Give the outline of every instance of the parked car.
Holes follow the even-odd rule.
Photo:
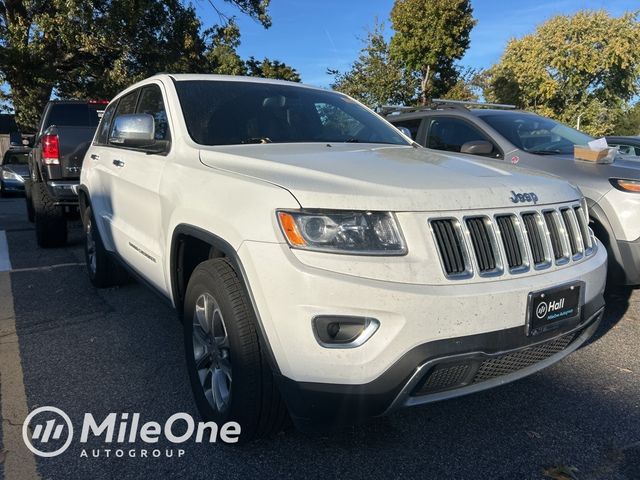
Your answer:
[[[454,155],[438,154],[415,145],[383,119],[343,94],[281,81],[239,77],[167,74],[155,76],[122,91],[107,107],[82,169],[79,199],[83,214],[89,279],[99,288],[118,284],[123,267],[171,302],[182,313],[187,368],[197,407],[205,419],[220,422],[235,420],[241,425],[244,440],[279,430],[288,412],[297,425],[307,427],[382,415],[401,408],[471,393],[519,379],[557,361],[583,344],[597,328],[604,306],[606,252],[587,227],[586,204],[578,189],[562,180],[505,166],[497,168]]]
[[[396,126],[408,128],[415,133],[414,141],[433,150],[451,152],[468,160],[488,162],[492,165],[514,164],[559,176],[578,186],[587,198],[590,224],[597,236],[605,245],[609,254],[611,283],[640,285],[640,174],[640,162],[619,155],[612,164],[599,164],[574,159],[574,145],[585,145],[594,138],[551,119],[527,112],[505,108],[488,108],[483,104],[474,104],[485,108],[466,108],[475,105],[467,102],[435,101],[432,107],[416,109],[397,109],[386,117]]]
[[[95,101],[55,100],[48,103],[44,110],[29,160],[30,178],[25,185],[27,212],[30,221],[34,221],[37,242],[40,247],[52,247],[64,245],[67,239],[67,221],[69,217],[78,214],[78,203],[77,190],[82,162],[85,153],[93,137],[101,115],[107,102]]]
[[[0,165],[0,196],[4,196],[9,193],[24,193],[24,180],[29,178],[28,157],[30,149],[22,148],[13,148],[6,151],[3,156]]]
[[[640,157],[640,136],[607,136],[606,139],[609,145],[612,146],[617,147],[621,154],[633,156]]]
[[[4,154],[5,152],[11,148],[22,146],[22,139],[13,114],[0,114],[0,159]]]

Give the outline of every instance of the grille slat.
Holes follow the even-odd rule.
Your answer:
[[[491,242],[487,225],[482,217],[467,218],[467,225],[469,229],[469,232],[480,272],[488,272],[496,269],[496,259]]]
[[[466,272],[462,242],[460,237],[456,231],[452,219],[442,219],[440,220],[435,220],[431,222],[433,230],[437,243],[441,258],[443,262],[445,270],[448,275],[458,275]]]
[[[534,265],[539,265],[546,262],[546,257],[542,241],[543,241],[540,230],[537,223],[537,214],[533,213],[523,214],[523,219],[527,232],[527,236],[532,253]]]
[[[523,261],[522,248],[517,236],[514,225],[514,217],[511,215],[504,215],[496,217],[501,237],[505,250],[508,265],[510,269],[521,267],[524,263]]]
[[[562,209],[561,213],[563,220],[568,236],[572,255],[576,255],[582,253],[580,244],[577,237],[573,221],[571,216],[572,210],[567,208],[568,209]]]
[[[558,226],[555,220],[555,213],[551,211],[547,211],[543,213],[543,214],[550,236],[550,241],[551,239],[553,253],[556,260],[562,259],[565,255],[561,240],[559,231]]]
[[[578,224],[582,238],[585,250],[593,248],[591,237],[589,232],[587,220],[585,217],[582,207],[578,207],[574,207],[574,211],[576,215]]]

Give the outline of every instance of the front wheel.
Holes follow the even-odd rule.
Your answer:
[[[245,442],[253,438],[276,433],[283,428],[287,420],[287,412],[262,349],[261,342],[256,330],[256,320],[241,283],[233,268],[225,258],[219,258],[204,262],[195,269],[189,281],[185,297],[184,314],[184,336],[188,373],[196,404],[201,415],[207,421],[215,421],[219,427],[229,421],[236,421],[241,427],[240,441]]]

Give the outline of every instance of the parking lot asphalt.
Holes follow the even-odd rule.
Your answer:
[[[184,456],[149,458],[81,457],[82,449],[102,449],[105,444],[91,441],[86,446],[74,441],[68,450],[55,458],[35,458],[39,474],[42,479],[102,479],[173,478],[196,479],[259,478],[335,478],[542,479],[554,469],[572,471],[577,479],[628,480],[640,478],[640,290],[618,288],[609,293],[605,318],[593,341],[556,365],[523,380],[477,394],[407,410],[357,426],[316,434],[303,434],[293,430],[242,446],[198,444],[190,441],[180,445]],[[188,412],[197,419],[185,369],[181,326],[173,310],[142,286],[134,283],[120,288],[96,290],[90,284],[84,270],[80,226],[73,226],[70,244],[64,248],[46,250],[37,248],[32,225],[26,221],[23,198],[0,199],[0,231],[6,231],[11,270],[0,275],[10,275],[11,293],[0,297],[0,304],[13,303],[28,411],[43,405],[57,406],[69,415],[77,432],[86,411],[99,419],[112,412],[140,412],[142,420],[163,422],[176,412]],[[0,429],[0,478],[15,479],[3,463],[12,453],[3,442]],[[174,448],[164,442],[153,448]]]

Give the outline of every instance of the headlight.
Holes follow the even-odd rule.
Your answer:
[[[280,226],[290,246],[296,248],[318,251],[364,255],[405,255],[407,251],[405,243],[394,215],[387,212],[358,212],[336,211],[310,212],[304,211],[277,211]]]
[[[23,178],[19,175],[18,175],[11,171],[7,170],[3,170],[2,173],[2,178],[5,180],[16,180],[22,182],[23,182]]]
[[[617,189],[626,192],[636,193],[640,193],[640,181],[636,180],[621,179],[617,179],[611,178],[610,183]]]

